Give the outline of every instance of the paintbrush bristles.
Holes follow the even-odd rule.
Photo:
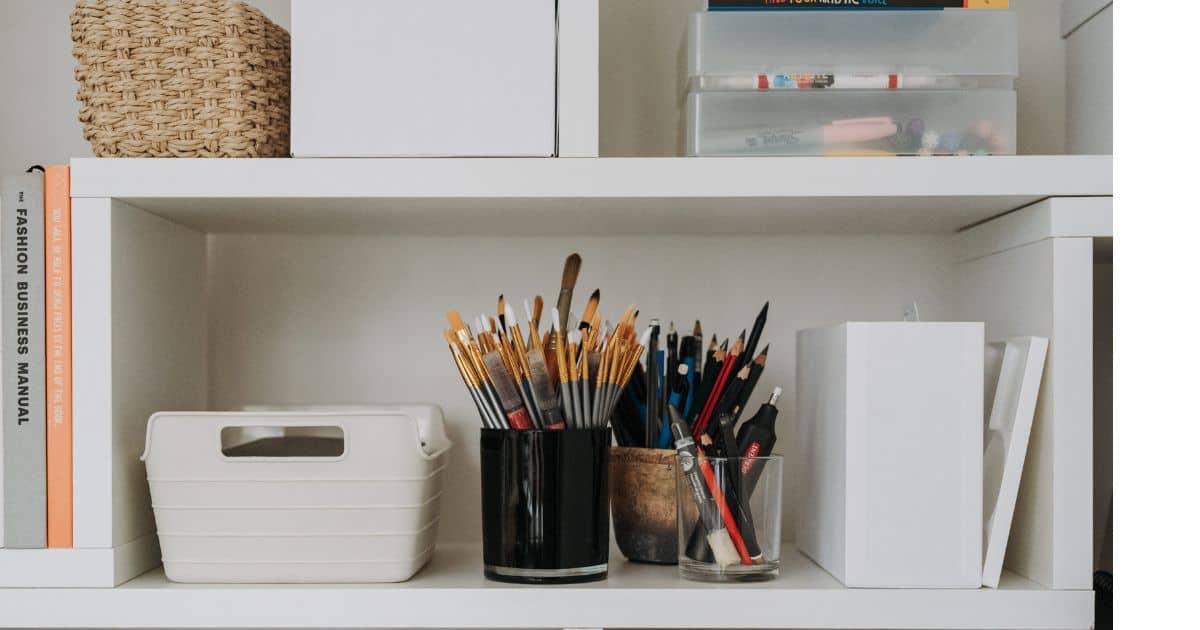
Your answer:
[[[581,256],[577,253],[573,253],[567,257],[564,266],[561,285],[561,289],[574,289],[581,266]]]
[[[582,262],[578,254],[572,254],[566,261],[558,304],[550,310],[550,325],[543,338],[539,325],[545,304],[540,296],[523,302],[529,344],[511,305],[501,293],[497,298],[494,318],[481,313],[471,326],[465,322],[457,310],[446,314],[451,327],[442,331],[455,364],[479,412],[485,428],[564,428],[564,422],[571,429],[604,428],[646,349],[636,329],[639,312],[630,304],[614,327],[603,319],[599,311],[600,289],[593,291],[578,323],[570,312],[571,297]],[[547,376],[557,373],[557,384]]]
[[[583,312],[581,319],[581,328],[592,326],[592,320],[597,310],[600,297],[600,290],[596,288],[591,295]]]
[[[567,318],[569,314],[573,293],[581,265],[581,257],[576,253],[572,253],[566,260],[564,264],[560,293],[557,302],[558,320],[560,329],[565,329],[567,325]]]
[[[466,325],[458,311],[452,310],[448,313],[447,317],[454,331],[466,330]]]
[[[544,301],[541,295],[536,295],[534,299],[532,315],[533,327],[534,331],[538,331],[540,327],[540,321],[543,313]]]

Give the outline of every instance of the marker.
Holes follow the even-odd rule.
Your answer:
[[[970,86],[970,82],[953,76],[910,75],[893,73],[887,74],[823,74],[777,73],[773,74],[727,75],[708,75],[697,77],[697,86],[699,90],[720,91],[795,90],[824,89],[893,90],[904,89],[962,89]]]
[[[725,153],[809,151],[832,146],[848,145],[885,139],[897,134],[899,127],[893,119],[886,117],[867,118],[838,120],[826,125],[802,129],[784,127],[738,132],[733,130],[706,141],[705,151],[712,154]]]

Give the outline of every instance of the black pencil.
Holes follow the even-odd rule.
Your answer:
[[[769,300],[763,306],[757,316],[753,325],[750,336],[747,341],[746,347],[740,367],[755,358],[754,354],[756,350],[766,323],[769,305]]]
[[[736,373],[736,378],[732,378],[721,393],[710,417],[716,419],[730,414],[738,400],[748,381],[751,370],[749,366],[744,366]],[[706,431],[711,435],[716,436],[718,431],[718,422],[710,421]]]
[[[678,378],[677,372],[679,361],[679,337],[672,321],[670,322],[667,336],[666,361],[664,368],[663,379],[664,384],[663,393],[664,398],[669,397],[670,393],[675,391],[675,383]],[[664,423],[670,422],[664,415],[661,420]]]
[[[726,347],[728,343],[728,338],[724,344],[713,352],[705,364],[703,372],[703,378],[699,385],[699,389],[694,393],[693,412],[689,422],[694,425],[706,403],[709,395],[723,366],[724,361],[727,354]]]
[[[745,408],[761,375],[764,371],[767,360],[770,344],[767,344],[759,355],[749,365],[751,371],[746,385],[740,393],[739,397],[733,410],[733,422],[736,424]]]

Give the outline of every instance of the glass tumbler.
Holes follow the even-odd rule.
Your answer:
[[[724,458],[680,453],[677,479],[679,570],[682,577],[702,581],[756,581],[774,579],[780,569],[783,460],[781,456]]]

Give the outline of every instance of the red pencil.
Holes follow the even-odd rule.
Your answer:
[[[693,427],[693,438],[698,439],[704,433],[710,421],[713,412],[728,381],[730,374],[733,370],[734,365],[738,363],[737,359],[743,348],[745,334],[744,330],[731,349],[724,362],[712,389],[709,393],[701,415]]]
[[[713,468],[704,454],[704,448],[697,449],[698,465],[713,497],[729,535],[737,551],[743,565],[750,565],[754,563],[732,513],[716,479]]]

